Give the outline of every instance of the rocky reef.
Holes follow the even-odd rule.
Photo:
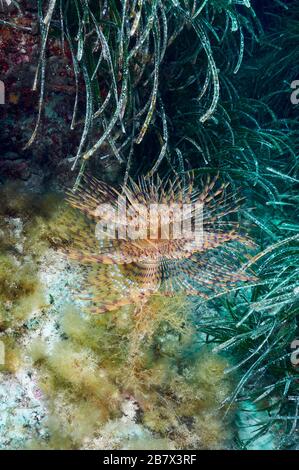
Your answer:
[[[1,448],[67,448],[71,449],[86,448],[119,449],[142,448],[154,449],[205,448],[221,448],[234,445],[227,430],[220,406],[232,387],[232,380],[223,374],[230,360],[212,353],[210,348],[195,340],[196,333],[189,319],[192,315],[193,306],[183,297],[171,299],[159,297],[149,302],[146,316],[155,320],[138,327],[131,306],[126,306],[108,315],[91,316],[79,294],[93,276],[100,278],[110,274],[99,268],[94,272],[68,260],[63,251],[68,225],[63,226],[63,221],[70,218],[70,210],[60,196],[49,194],[39,196],[17,191],[15,187],[4,187],[2,191],[1,272],[1,340],[5,346],[5,360],[1,368]],[[99,282],[98,293],[111,300],[115,294]]]
[[[299,283],[298,164],[299,160],[298,113],[299,8],[297,0],[161,0],[144,1],[77,0],[18,0],[0,3],[0,94],[0,117],[0,449],[298,449],[298,307]],[[166,262],[158,246],[159,261],[144,270],[144,260],[152,247],[124,242],[123,264],[117,262],[121,243],[94,249],[97,204],[128,193],[135,205],[151,193],[149,181],[155,181],[153,193],[163,202],[172,202],[181,187],[177,202],[199,198],[204,202],[205,248],[194,254],[188,243],[168,247]],[[131,296],[132,277],[143,272],[143,281],[167,281],[179,272],[179,287],[145,296],[144,286]],[[180,262],[165,264],[180,253]],[[238,277],[231,268],[239,265]]]

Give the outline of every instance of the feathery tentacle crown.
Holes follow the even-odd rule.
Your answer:
[[[131,180],[119,191],[92,177],[85,176],[76,193],[69,193],[68,201],[73,207],[78,209],[94,222],[95,232],[87,241],[85,234],[75,234],[75,248],[69,251],[70,258],[87,263],[94,263],[118,266],[124,276],[124,282],[128,285],[119,304],[132,303],[132,299],[139,298],[159,291],[167,295],[172,295],[180,291],[192,295],[208,296],[250,279],[239,267],[239,254],[250,241],[240,233],[239,223],[234,220],[240,206],[240,200],[229,191],[228,184],[221,183],[218,177],[207,178],[201,190],[196,189],[192,175],[184,179],[177,176],[163,180],[158,177],[140,177],[137,183]]]

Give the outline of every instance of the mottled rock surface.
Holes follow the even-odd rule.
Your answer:
[[[33,87],[40,51],[40,39],[36,14],[36,4],[27,1],[22,3],[22,16],[13,8],[8,11],[0,12],[0,19],[14,23],[17,28],[4,25],[0,25],[0,78],[5,86],[5,104],[0,106],[1,125],[0,138],[0,180],[11,179],[18,179],[27,181],[27,185],[35,189],[36,184],[40,185],[54,175],[62,179],[63,183],[76,176],[71,174],[68,158],[74,156],[80,137],[80,126],[72,132],[70,128],[74,101],[75,87],[70,54],[66,46],[63,52],[59,39],[50,38],[48,42],[46,75],[47,81],[41,124],[35,141],[29,148],[25,147],[31,136],[36,124],[40,92],[40,85],[33,91]]]

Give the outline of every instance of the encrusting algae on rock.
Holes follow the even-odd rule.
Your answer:
[[[48,447],[55,448],[60,433],[62,445],[71,448],[83,446],[92,446],[92,441],[104,443],[103,432],[110,426],[110,439],[118,449],[129,443],[115,431],[111,432],[113,422],[122,422],[124,418],[123,404],[127,399],[134,404],[135,411],[128,426],[141,426],[141,434],[151,432],[152,438],[168,439],[172,448],[222,448],[229,444],[230,435],[225,426],[223,403],[231,391],[232,383],[224,374],[228,364],[227,360],[217,356],[202,346],[194,348],[198,342],[192,321],[192,301],[182,292],[178,295],[166,296],[156,291],[146,296],[146,302],[140,303],[140,298],[121,303],[117,300],[120,289],[126,290],[127,270],[118,269],[117,263],[101,263],[104,257],[96,252],[91,230],[95,225],[71,213],[66,216],[66,227],[72,226],[70,240],[62,240],[61,247],[73,258],[86,262],[94,261],[84,274],[86,286],[90,286],[91,297],[79,295],[79,299],[84,299],[85,309],[70,306],[66,308],[60,321],[61,339],[49,350],[37,344],[31,353],[40,376],[40,386],[47,398],[50,407],[57,407],[56,399],[64,411],[55,414],[55,419],[48,423],[49,434]],[[98,417],[93,421],[88,419],[89,425],[78,418],[78,428],[73,428],[74,406],[83,411],[81,403],[87,403],[98,411],[92,415]],[[90,315],[93,310],[86,301],[103,300],[114,308],[107,308],[104,315]],[[78,244],[85,247],[86,257],[76,251]],[[235,232],[231,231],[227,240],[236,238]],[[217,244],[225,239],[222,233]],[[72,200],[75,206],[76,195]],[[140,437],[140,443],[146,441]],[[93,200],[93,205],[99,201]]]
[[[7,361],[1,373],[22,378],[28,372],[34,381],[42,418],[39,424],[34,425],[22,446],[33,448],[65,449],[94,448],[156,448],[160,446],[171,449],[222,448],[230,444],[230,434],[223,428],[228,425],[221,405],[233,386],[224,372],[228,362],[199,344],[192,317],[192,302],[182,293],[169,297],[157,293],[148,297],[142,308],[130,303],[115,308],[103,315],[91,315],[87,302],[74,293],[87,284],[100,299],[113,303],[119,294],[118,283],[112,280],[118,277],[120,283],[125,282],[126,276],[114,266],[97,265],[83,268],[73,277],[58,291],[52,281],[60,275],[63,279],[75,269],[60,252],[76,249],[76,241],[69,234],[70,219],[85,240],[90,235],[91,224],[66,206],[59,197],[45,195],[39,199],[38,207],[22,205],[22,211],[5,209],[5,217],[26,218],[26,210],[31,210],[30,223],[24,225],[23,252],[12,253],[7,236],[3,256],[9,256],[9,266],[16,262],[24,263],[26,286],[23,290],[24,303],[36,294],[35,303],[26,307],[26,314],[18,316],[16,302],[11,318],[6,320],[1,338],[7,346]],[[51,261],[53,273],[48,279],[42,275],[42,290],[39,271],[51,269],[44,264]],[[43,216],[42,201],[50,208],[50,200],[53,208],[51,215]],[[12,272],[8,269],[2,277],[4,287]],[[56,296],[68,294],[68,300]],[[56,265],[55,258],[64,261]],[[36,313],[32,316],[32,307]]]

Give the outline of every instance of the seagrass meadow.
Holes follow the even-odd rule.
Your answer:
[[[17,0],[0,2],[0,78],[6,92],[0,108],[0,449],[42,449],[199,450],[203,449],[262,450],[298,449],[299,389],[299,15],[299,0]],[[202,203],[203,242],[200,246],[186,236],[165,242],[161,218],[157,239],[97,239],[98,222],[110,225],[118,201],[126,198],[131,209],[129,222],[119,218],[117,229],[134,225],[134,212],[139,204],[174,204],[177,209],[186,204]],[[196,211],[184,216],[193,227]],[[100,204],[110,204],[107,212],[97,212]]]

